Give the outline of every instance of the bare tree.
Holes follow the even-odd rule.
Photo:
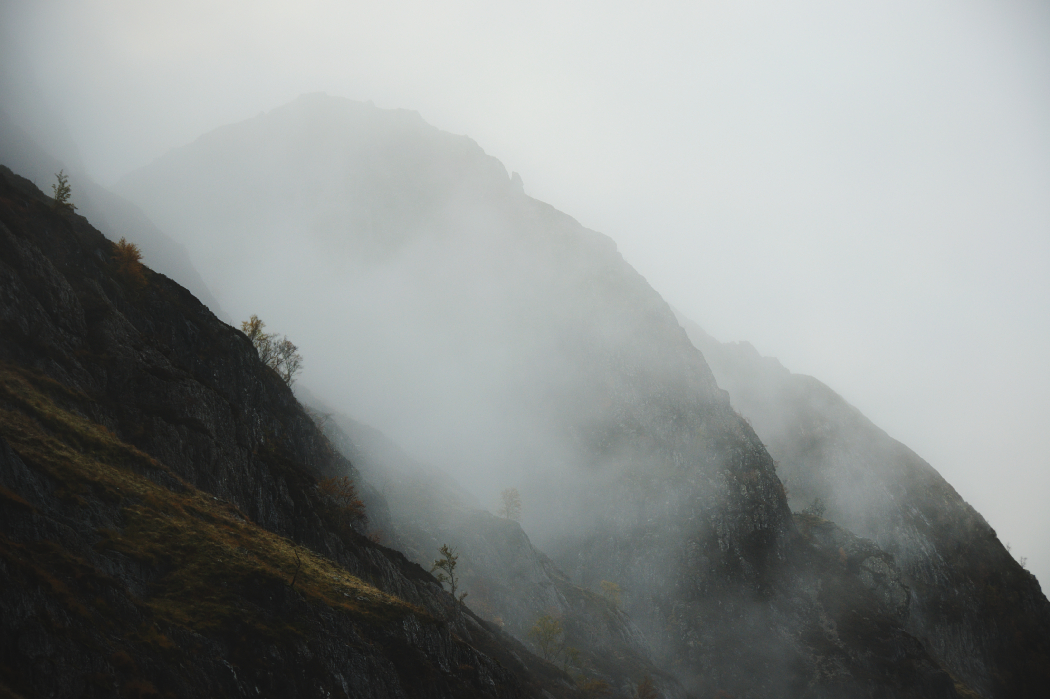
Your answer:
[[[266,325],[258,316],[253,314],[249,320],[242,322],[241,329],[252,342],[257,351],[261,361],[276,372],[289,386],[294,382],[296,374],[301,370],[303,361],[297,347],[285,336],[279,338],[276,334],[270,334],[263,331]]]
[[[560,661],[563,670],[568,671],[570,666],[580,666],[580,651],[576,648],[567,644],[562,623],[561,617],[552,611],[540,615],[532,627],[528,632],[528,636],[538,649],[543,659],[552,662]]]
[[[355,483],[347,476],[321,479],[317,486],[320,493],[334,504],[351,522],[361,520],[366,517],[364,504],[357,494]]]
[[[563,630],[561,620],[555,615],[549,612],[538,617],[535,623],[528,633],[528,637],[534,642],[544,660],[553,660],[556,656],[561,645]]]
[[[302,357],[297,351],[298,347],[285,337],[275,343],[274,352],[276,358],[274,362],[273,367],[287,384],[291,385],[294,380],[294,376],[301,370],[302,362]]]
[[[497,511],[498,516],[512,520],[519,520],[522,508],[520,495],[517,489],[512,487],[502,491],[501,496],[501,503]]]
[[[462,593],[457,598],[457,592],[459,579],[455,571],[459,557],[455,549],[451,547],[447,544],[443,544],[439,550],[440,558],[435,560],[431,569],[432,574],[436,571],[435,578],[442,584],[448,583],[450,587],[450,591],[457,604],[457,609],[463,602],[468,593]]]

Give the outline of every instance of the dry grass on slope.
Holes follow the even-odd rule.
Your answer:
[[[87,413],[86,399],[52,380],[9,365],[0,365],[0,434],[23,460],[51,478],[64,516],[97,522],[99,510],[112,512],[113,526],[98,527],[93,533],[97,555],[123,554],[150,572],[147,594],[134,602],[149,608],[157,620],[205,633],[235,626],[271,636],[302,633],[301,622],[268,611],[262,595],[295,581],[294,590],[315,605],[322,605],[364,623],[385,623],[413,615],[426,618],[425,612],[360,580],[328,560],[250,522],[238,509],[186,484],[151,457],[119,440],[110,430],[76,413]],[[79,578],[95,567],[56,543],[35,542],[36,549],[49,549],[43,560],[37,554],[37,579],[62,567]],[[67,598],[67,608],[104,625],[107,617],[103,603]],[[25,509],[35,509],[18,495],[5,489],[0,495],[7,503]],[[2,537],[2,556],[10,561],[23,546]],[[64,575],[55,575],[51,588],[59,594]]]

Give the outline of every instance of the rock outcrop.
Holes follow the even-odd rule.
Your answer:
[[[999,541],[993,529],[926,461],[885,433],[824,384],[811,377],[791,373],[774,359],[763,357],[748,343],[720,343],[683,317],[682,323],[736,406],[749,420],[779,464],[778,472],[789,489],[794,509],[811,508],[815,500],[828,519],[874,541],[892,555],[911,594],[906,627],[964,685],[984,698],[1040,697],[1050,685],[1050,606],[1034,576],[1020,566]]]

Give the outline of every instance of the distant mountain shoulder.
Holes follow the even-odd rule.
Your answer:
[[[791,373],[775,359],[761,356],[748,342],[720,343],[679,313],[679,321],[710,366],[720,386],[728,391],[733,405],[749,421],[776,461],[793,510],[820,509],[823,516],[878,544],[893,555],[912,594],[908,628],[954,676],[984,697],[1037,696],[1050,685],[1050,605],[1033,575],[1021,567],[999,541],[991,527],[928,463],[885,433],[826,385],[811,377]]]

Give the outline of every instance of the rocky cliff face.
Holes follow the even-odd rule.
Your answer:
[[[602,580],[621,585],[626,611],[652,643],[654,659],[696,696],[956,696],[953,681],[904,628],[906,621],[892,559],[870,544],[795,522],[773,460],[753,430],[736,412],[662,298],[623,260],[610,240],[523,193],[496,161],[467,139],[438,132],[413,114],[312,95],[257,119],[214,132],[126,179],[120,189],[206,261],[201,271],[220,294],[299,310],[282,321],[311,353],[324,381],[310,385],[328,401],[452,467],[473,489],[495,493],[512,478],[527,504],[522,524],[580,588],[595,590]],[[273,288],[266,247],[281,250],[310,282]],[[307,321],[310,312],[325,319],[321,326]]]
[[[34,186],[2,167],[0,174],[0,580],[0,686],[9,696],[199,696],[510,697],[574,695],[570,678],[470,612],[458,611],[433,578],[399,553],[368,541],[317,488],[319,479],[349,473],[349,463],[335,452],[280,378],[260,362],[248,339],[215,317],[181,286],[147,269],[142,289],[115,269],[113,245],[79,216],[56,211]]]
[[[879,429],[829,388],[811,377],[793,374],[746,343],[719,343],[684,318],[682,323],[738,409],[748,418],[776,460],[795,509],[808,508],[819,498],[828,519],[873,540],[894,557],[911,595],[906,626],[958,680],[984,697],[1041,697],[1050,680],[1050,607],[1036,580],[1011,557],[986,521],[924,460]]]

